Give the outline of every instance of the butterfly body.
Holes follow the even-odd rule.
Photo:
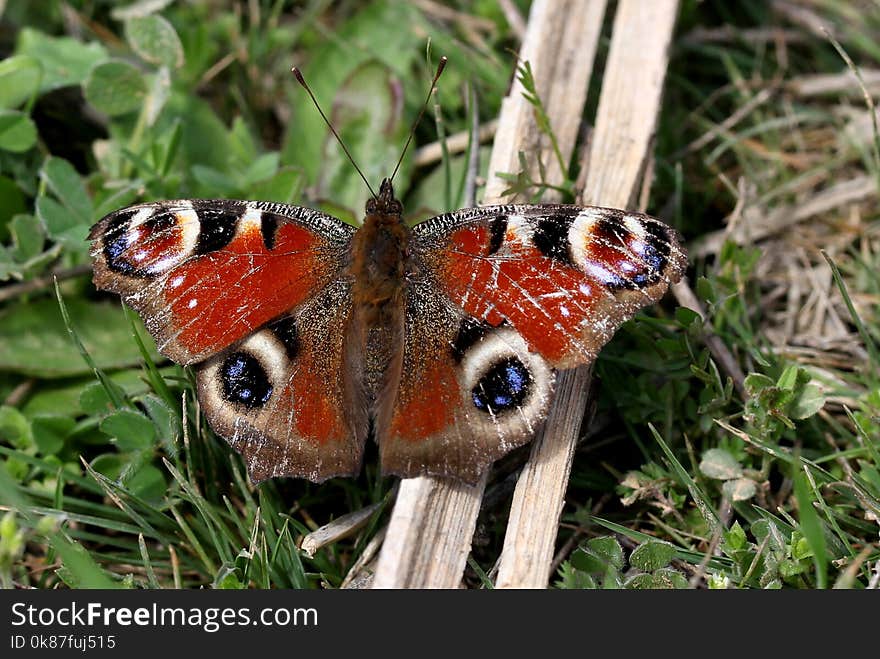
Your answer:
[[[473,483],[492,461],[530,439],[548,413],[557,370],[591,362],[618,326],[642,307],[658,299],[681,274],[687,262],[674,231],[648,216],[611,209],[554,205],[511,205],[464,209],[408,227],[388,179],[367,206],[364,224],[357,229],[312,209],[262,202],[191,200],[159,202],[122,209],[104,218],[91,231],[96,286],[117,292],[142,315],[161,352],[177,362],[195,367],[198,396],[211,427],[244,455],[252,479],[293,475],[317,481],[358,472],[365,443],[371,434],[379,444],[382,471],[407,477],[423,474],[449,476]]]

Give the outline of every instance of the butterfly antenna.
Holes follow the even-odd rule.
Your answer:
[[[377,198],[376,194],[366,177],[358,166],[350,152],[343,141],[321,108],[314,94],[306,82],[299,68],[293,66],[292,72],[299,83],[307,92],[325,123],[332,133],[338,142],[351,163],[366,185],[373,197]]]
[[[406,142],[403,148],[402,152],[390,178],[392,182],[400,166],[414,136],[415,131],[428,106],[428,104],[436,86],[437,82],[443,71],[448,60],[447,56],[441,56],[427,96],[423,105],[416,119],[413,124]]]

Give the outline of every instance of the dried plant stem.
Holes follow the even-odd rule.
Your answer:
[[[745,375],[734,357],[722,340],[714,332],[707,324],[703,329],[705,342],[710,352],[723,371],[730,377],[736,390],[741,398],[745,399],[747,395],[744,383]],[[704,319],[706,318],[705,310],[688,283],[684,280],[672,286],[672,291],[679,304],[696,312]]]
[[[90,264],[81,264],[70,268],[60,269],[30,280],[6,286],[0,289],[0,302],[15,298],[25,294],[34,292],[49,288],[55,282],[77,277],[91,272],[92,268]]]
[[[590,151],[584,197],[586,202],[599,205],[627,206],[637,190],[653,138],[677,7],[677,0],[657,0],[649,4],[635,0],[621,0],[618,5]],[[547,585],[557,530],[579,428],[585,408],[590,376],[588,366],[561,374],[553,410],[532,448],[532,456],[522,472],[515,491],[495,587],[543,588]]]

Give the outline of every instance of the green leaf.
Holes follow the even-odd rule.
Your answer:
[[[0,108],[6,108],[10,109],[18,107],[36,95],[43,75],[42,67],[39,61],[32,57],[24,55],[9,57],[0,62]]]
[[[110,116],[119,116],[135,111],[143,105],[147,92],[147,85],[142,74],[137,68],[126,62],[119,60],[111,60],[97,64],[90,72],[89,76],[84,85],[84,94],[87,101],[98,110]]]
[[[140,401],[144,407],[149,417],[153,422],[156,434],[159,440],[161,440],[165,446],[167,452],[173,453],[175,447],[175,443],[179,435],[180,424],[174,411],[161,399],[157,396],[151,394],[143,397]]]
[[[241,116],[237,116],[233,120],[229,133],[230,157],[239,166],[246,167],[258,157],[259,153],[258,147],[256,141],[247,124]]]
[[[623,550],[617,539],[612,536],[601,536],[589,540],[586,545],[591,551],[605,559],[610,565],[617,569],[623,568],[624,562]]]
[[[668,542],[657,540],[650,540],[641,544],[634,550],[630,556],[630,563],[634,568],[648,572],[653,571],[666,566],[674,557],[676,553],[676,547]]]
[[[111,398],[103,382],[91,382],[83,388],[79,397],[79,404],[83,412],[90,415],[102,416],[112,412],[114,408]],[[107,380],[110,386],[116,388],[116,395],[119,400],[125,397],[125,392],[121,387]]]
[[[16,55],[28,55],[39,61],[43,71],[40,87],[40,93],[66,86],[78,85],[84,82],[93,66],[99,62],[107,59],[107,51],[99,42],[95,41],[85,44],[78,40],[70,37],[53,37],[28,27],[20,32],[16,48]]]
[[[818,385],[810,383],[805,385],[791,404],[789,410],[789,417],[800,420],[808,418],[818,413],[825,406],[826,398],[822,390]]]
[[[23,193],[15,181],[5,176],[0,176],[0,239],[2,239],[3,233],[2,226],[12,220],[16,215],[24,213],[26,209],[25,201]]]
[[[140,498],[149,501],[161,501],[167,491],[167,483],[163,474],[158,468],[150,464],[147,464],[140,467],[126,482],[126,487],[131,493]]]
[[[303,184],[303,176],[300,170],[290,167],[282,167],[270,178],[259,182],[253,185],[250,190],[249,197],[254,199],[282,203],[291,203],[299,198]]]
[[[234,565],[230,565],[224,564],[221,568],[216,577],[213,586],[216,589],[242,589],[246,587],[246,584],[242,583],[238,575],[238,572]]]
[[[92,222],[93,210],[91,201],[79,175],[70,163],[62,158],[49,156],[40,171],[40,175],[55,198],[44,195],[38,197],[36,203],[36,214],[45,227],[47,235],[55,241],[64,242],[70,247],[84,250],[86,246],[85,241]]]
[[[653,573],[654,589],[686,589],[689,585],[687,579],[679,571],[669,568],[662,568],[657,570]]]
[[[813,557],[814,555],[809,543],[799,532],[792,533],[791,546],[791,557],[795,560],[801,560]]]
[[[173,26],[164,17],[154,14],[138,17],[126,20],[124,28],[126,39],[133,50],[144,60],[150,63],[175,68],[180,67],[184,61],[184,51],[179,37]]]
[[[64,446],[64,441],[75,427],[75,422],[71,417],[55,414],[46,414],[33,417],[32,424],[33,439],[40,453],[44,456],[56,454]]]
[[[90,465],[93,470],[105,476],[112,481],[117,481],[125,466],[123,456],[117,452],[105,453],[98,456],[91,461]]]
[[[710,478],[721,480],[725,480],[737,478],[742,475],[742,468],[734,457],[729,452],[724,449],[718,448],[712,448],[705,452],[702,460],[699,466],[700,471],[705,475]]]
[[[336,92],[332,109],[332,114],[335,127],[363,171],[368,181],[376,181],[388,175],[388,167],[398,156],[407,128],[402,119],[402,99],[398,93],[399,82],[388,68],[374,62],[370,62],[354,72]],[[327,134],[321,155],[323,166],[316,193],[320,196],[331,198],[338,203],[361,213],[370,193],[332,135]],[[402,186],[406,182],[399,177],[395,180]]]
[[[797,469],[793,475],[794,491],[798,506],[799,526],[800,530],[813,553],[813,557],[816,573],[816,587],[821,588],[827,587],[827,561],[826,544],[821,521],[813,505],[814,494],[808,484],[805,471],[809,467],[803,466],[803,468]]]
[[[697,277],[695,292],[698,298],[706,302],[713,303],[719,298],[714,288],[713,282],[703,276]]]
[[[280,157],[278,152],[269,152],[257,157],[250,165],[244,173],[242,177],[242,184],[246,187],[250,187],[255,183],[273,176],[278,170]]]
[[[728,480],[723,484],[722,489],[724,495],[733,501],[745,501],[751,499],[756,493],[756,484],[752,479],[746,478],[736,478],[738,479]]]
[[[174,2],[174,0],[138,0],[122,7],[114,7],[110,13],[113,18],[120,21],[132,18],[145,16],[162,10]]]
[[[748,543],[747,535],[737,519],[735,520],[728,531],[724,532],[724,546],[731,551],[736,551],[746,548]]]
[[[643,590],[653,589],[656,588],[652,574],[644,573],[638,573],[628,578],[624,583],[624,587],[628,589]]]
[[[205,195],[216,196],[225,196],[236,190],[237,186],[234,180],[224,173],[206,165],[197,164],[192,166],[191,170],[193,177],[205,190]]]
[[[769,519],[766,518],[757,520],[751,525],[750,529],[759,544],[763,543],[766,540],[771,550],[775,552],[784,552],[785,546],[784,538],[777,524]]]
[[[43,230],[39,222],[31,215],[20,214],[15,216],[11,221],[9,225],[15,247],[17,259],[23,262],[39,255],[43,249],[45,238]]]
[[[411,218],[425,212],[425,217],[429,217],[452,209],[446,207],[445,181],[446,173],[446,167],[436,167],[420,180],[417,187],[408,193],[407,216]],[[466,157],[463,155],[450,158],[449,173],[451,180],[456,181],[461,180],[468,165]],[[483,177],[487,176],[491,152],[491,147],[481,147],[479,158],[480,164],[479,175]],[[456,208],[465,204],[465,200],[456,199],[453,204]]]
[[[0,149],[15,153],[21,153],[27,151],[35,145],[37,140],[37,133],[36,126],[30,116],[15,110],[0,110]]]
[[[82,246],[87,238],[89,224],[78,221],[76,217],[68,212],[62,204],[47,196],[39,196],[36,202],[36,214],[46,230],[46,234],[52,239],[59,242],[63,242],[71,246],[77,245]]]
[[[21,277],[21,268],[14,258],[11,250],[7,249],[4,245],[0,244],[0,281],[4,281],[14,276]]]
[[[16,408],[4,405],[0,407],[0,440],[11,445],[15,448],[21,450],[25,450],[29,448],[33,445],[32,433],[30,424],[23,414]]]
[[[317,99],[326,107],[335,102],[335,97],[355,70],[373,59],[372,68],[381,69],[376,60],[405,80],[410,80],[410,70],[421,54],[422,39],[415,28],[421,23],[419,13],[410,3],[396,2],[365,3],[364,8],[334,31],[334,39],[327,39],[313,52],[312,65],[306,73]],[[291,97],[295,122],[290,122],[282,152],[282,163],[301,167],[309,183],[315,182],[324,168],[323,157],[339,158],[338,144],[334,153],[329,152],[326,128],[307,95],[299,88]],[[389,175],[401,147],[400,134],[406,132],[409,121],[402,121],[383,136],[385,126],[373,138],[381,138],[386,141],[378,151],[362,151],[360,146],[349,145],[369,180],[374,181]],[[360,104],[360,109],[390,101],[386,87],[365,91],[368,105]],[[415,81],[406,98],[422,98],[428,82],[422,78]],[[339,202],[361,214],[364,208],[358,200],[344,199]],[[370,50],[351,48],[352,44],[366,38],[371,44]],[[405,181],[398,173],[397,184],[403,190]],[[408,26],[408,29],[389,29],[389,26]],[[400,93],[399,87],[395,87],[395,93]],[[350,189],[347,196],[354,197]]]
[[[218,163],[225,163],[228,159],[230,148],[230,139],[228,130],[209,104],[199,97],[173,90],[165,110],[157,120],[156,133],[161,133],[172,128],[176,121],[180,124],[180,149],[182,163],[190,165],[197,163],[216,167]]]
[[[66,571],[61,575],[69,587],[80,589],[106,589],[119,587],[95,561],[84,547],[78,542],[69,539],[57,532],[51,540],[51,544],[58,554]]]
[[[590,589],[596,589],[597,585],[592,576],[575,568],[570,561],[565,561],[560,566],[559,571],[560,579],[556,584],[557,587],[563,589],[573,589],[577,590]]]
[[[16,372],[35,377],[54,378],[92,373],[77,351],[73,348],[56,301],[51,299],[43,299],[24,304],[10,305],[0,312],[0,370]],[[68,306],[74,329],[100,369],[111,369],[140,364],[141,357],[132,337],[129,322],[118,305],[107,303],[90,303],[80,299],[70,299]],[[156,361],[161,360],[154,347],[150,347]]]
[[[140,412],[128,409],[121,409],[113,412],[100,422],[100,430],[117,439],[117,446],[124,451],[138,451],[151,448],[154,444],[156,434],[153,422]]]
[[[681,306],[676,308],[675,313],[676,321],[683,327],[688,327],[693,324],[698,326],[702,323],[702,319],[699,313],[686,307]]]
[[[624,587],[628,589],[650,590],[659,589],[684,589],[688,588],[688,584],[683,575],[676,571],[671,569],[659,569],[651,574],[644,573],[635,575],[626,580]]]
[[[596,557],[593,553],[582,548],[578,548],[572,554],[570,560],[571,565],[576,569],[582,572],[593,573],[598,573],[603,572],[606,566],[605,562]]]
[[[50,156],[45,161],[40,171],[40,176],[67,211],[74,215],[78,223],[87,224],[91,223],[93,207],[89,196],[79,174],[70,162],[60,157]]]
[[[773,380],[765,375],[757,373],[749,373],[744,380],[744,386],[751,397],[762,389],[775,386],[776,384]]]
[[[601,584],[603,588],[615,588],[620,587],[620,577],[619,572],[624,564],[623,552],[619,542],[612,536],[603,536],[589,540],[584,546],[573,552],[570,562],[571,566],[582,573],[591,574],[601,578]],[[595,582],[590,578],[591,587],[595,588]]]

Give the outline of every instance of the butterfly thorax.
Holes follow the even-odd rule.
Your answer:
[[[351,268],[353,301],[361,321],[369,328],[385,327],[396,317],[402,304],[405,279],[405,273],[411,232],[402,219],[402,205],[394,196],[391,182],[386,178],[382,183],[379,195],[367,201],[365,221],[353,238],[351,249]]]

